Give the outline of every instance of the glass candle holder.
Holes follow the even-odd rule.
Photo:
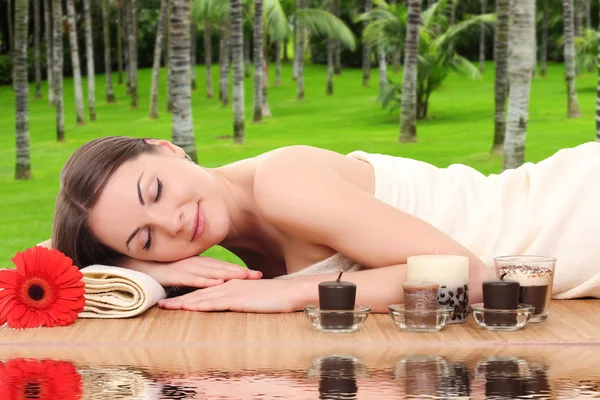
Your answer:
[[[516,280],[520,283],[519,296],[519,303],[528,304],[534,307],[535,309],[529,322],[541,322],[547,320],[549,316],[549,307],[552,294],[556,259],[552,257],[532,255],[515,255],[513,256],[503,256],[494,258],[496,276],[499,278]]]

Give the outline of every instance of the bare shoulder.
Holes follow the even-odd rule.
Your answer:
[[[291,146],[274,151],[261,161],[254,178],[254,194],[257,210],[265,219],[283,231],[293,231],[295,235],[305,233],[308,239],[316,239],[313,232],[320,227],[319,219],[324,210],[344,203],[345,190],[352,187],[351,192],[361,193],[372,192],[374,184],[371,168],[365,163],[333,151],[307,146]]]

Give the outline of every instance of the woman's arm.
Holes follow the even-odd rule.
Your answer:
[[[148,275],[155,280],[161,285],[166,287],[170,286],[200,288],[218,285],[232,279],[258,279],[262,278],[262,272],[251,270],[247,268],[210,257],[201,256],[197,256],[169,263],[163,263],[133,259],[129,257],[123,256],[114,263],[118,266],[142,272]],[[38,246],[52,248],[52,241],[50,239],[38,244]]]
[[[380,301],[381,296],[386,296],[385,304],[403,298],[401,283],[405,280],[406,269],[398,266],[406,264],[408,256],[426,254],[449,254],[462,255],[469,258],[469,268],[470,298],[481,299],[481,282],[492,273],[479,258],[468,249],[438,229],[422,220],[378,200],[341,176],[330,165],[334,162],[327,159],[338,155],[315,153],[310,162],[306,162],[307,154],[297,151],[281,152],[271,157],[259,170],[255,179],[255,195],[257,206],[264,217],[285,234],[331,248],[366,268],[383,270],[363,271],[344,275],[345,279],[355,279],[362,288],[360,296],[363,302]],[[323,280],[323,276],[304,278],[308,288],[318,280]],[[311,301],[315,301],[314,290],[306,289]]]

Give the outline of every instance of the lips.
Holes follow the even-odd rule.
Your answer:
[[[196,212],[194,217],[194,221],[192,233],[192,237],[191,242],[200,236],[201,236],[204,231],[205,225],[205,218],[203,210],[201,206],[200,207],[200,202],[198,202]]]

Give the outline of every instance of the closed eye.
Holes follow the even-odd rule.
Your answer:
[[[151,232],[151,228],[148,228],[148,239],[146,243],[143,248],[145,251],[149,251],[151,246],[152,239]]]
[[[155,200],[155,202],[158,202],[162,196],[163,190],[163,182],[159,179],[157,177],[157,194]]]

